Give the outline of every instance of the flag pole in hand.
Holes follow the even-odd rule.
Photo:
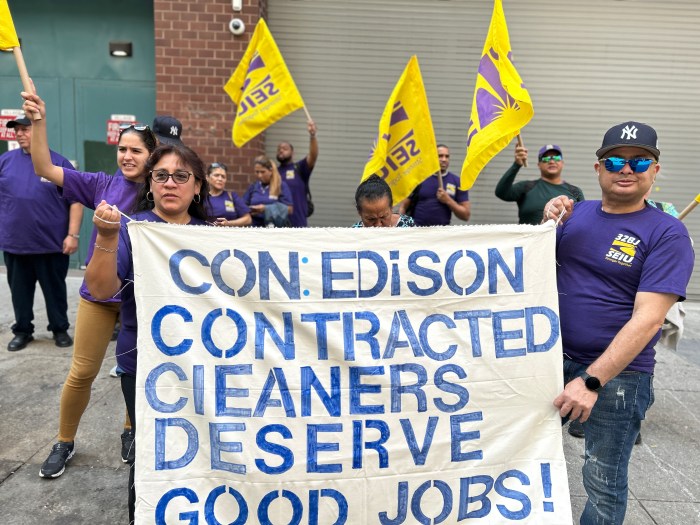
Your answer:
[[[520,134],[519,133],[516,137],[517,141],[517,145],[520,147],[524,147],[524,145]],[[526,158],[523,163],[523,167],[528,167],[528,163]]]
[[[28,92],[26,93],[36,94],[25,64],[22,52],[20,47],[13,48],[13,52],[18,68],[24,91]],[[33,115],[33,120],[42,120],[41,115],[35,112]]]
[[[696,207],[700,204],[700,194],[698,194],[692,202],[680,213],[678,219],[682,220]]]

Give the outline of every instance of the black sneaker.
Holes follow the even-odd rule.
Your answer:
[[[46,460],[41,467],[39,475],[43,478],[56,478],[62,475],[65,469],[66,464],[73,456],[75,452],[74,443],[72,442],[57,442],[52,448],[51,452]]]
[[[134,434],[133,430],[125,430],[121,435],[122,448],[121,449],[121,458],[124,463],[133,464],[135,459]]]

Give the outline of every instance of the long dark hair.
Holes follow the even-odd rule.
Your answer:
[[[391,189],[384,179],[375,174],[373,174],[361,183],[357,188],[355,195],[355,202],[357,211],[361,213],[361,205],[362,201],[375,201],[384,197],[388,197],[390,207],[393,207],[393,197]]]
[[[149,158],[146,164],[147,177],[137,196],[134,212],[147,210],[151,210],[156,206],[152,200],[148,200],[147,196],[151,191],[151,180],[150,173],[154,167],[165,155],[172,154],[176,155],[180,160],[182,164],[190,168],[195,178],[199,180],[201,184],[199,194],[199,202],[193,200],[190,204],[187,210],[190,216],[203,220],[207,220],[206,204],[209,193],[209,187],[206,177],[204,164],[196,153],[192,150],[184,145],[167,144],[162,144],[155,149]]]

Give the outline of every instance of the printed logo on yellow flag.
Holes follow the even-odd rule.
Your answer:
[[[460,179],[460,188],[464,190],[470,189],[481,171],[490,160],[510,143],[510,142],[531,119],[534,114],[531,98],[519,74],[511,60],[512,54],[506,22],[501,0],[495,0],[493,13],[478,70],[467,140],[467,152]]]
[[[407,197],[415,187],[428,177],[440,170],[436,142],[427,99],[417,58],[413,55],[394,89],[381,117],[378,135],[363,173],[362,180],[366,179],[373,174],[377,174],[386,180],[392,190],[394,204]]]
[[[223,88],[238,107],[232,130],[232,138],[235,145],[239,148],[271,125],[294,111],[303,107],[304,103],[300,94],[277,46],[264,20],[260,19],[258,23],[245,53],[238,66]]]
[[[0,0],[0,49],[5,50],[17,47],[20,47],[19,41],[13,22],[7,1],[8,0]]]

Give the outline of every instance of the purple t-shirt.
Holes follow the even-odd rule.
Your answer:
[[[0,250],[19,255],[55,253],[62,253],[63,243],[68,233],[70,200],[62,199],[53,183],[36,175],[30,155],[19,148],[0,155]],[[57,153],[50,151],[51,163],[57,166],[72,167],[69,161]]]
[[[681,221],[651,206],[630,214],[611,214],[603,212],[600,201],[583,201],[575,204],[573,215],[557,230],[557,278],[563,351],[576,362],[590,364],[602,354],[619,331],[631,318],[637,292],[671,293],[684,299],[694,263],[694,253],[687,230]],[[654,346],[660,335],[660,330],[625,370],[654,373],[655,353]]]
[[[235,220],[251,212],[241,197],[235,192],[227,191],[223,191],[219,196],[209,196],[209,205],[207,211],[209,216],[212,220],[218,218],[224,218],[228,220]]]
[[[289,186],[282,180],[281,187],[281,192],[278,198],[269,196],[270,185],[265,186],[259,181],[257,181],[250,185],[243,198],[248,207],[261,204],[265,205],[279,202],[286,205],[292,205],[292,198]],[[264,226],[264,215],[252,215],[253,226]]]
[[[437,175],[433,175],[422,182],[418,191],[418,199],[413,216],[416,226],[425,226],[448,225],[451,223],[452,212],[448,206],[440,202],[436,196],[439,184]],[[469,195],[468,191],[459,189],[460,180],[458,176],[450,172],[442,175],[443,183],[443,188],[456,202],[461,203],[469,200]]]
[[[119,210],[128,214],[134,206],[137,194],[143,183],[134,182],[124,177],[120,169],[112,176],[102,172],[95,173],[78,171],[64,168],[64,182],[63,189],[59,188],[65,198],[76,201],[93,210],[104,200],[108,203],[117,206]],[[94,244],[97,232],[93,227],[87,253],[86,264],[90,261],[94,248]],[[80,296],[92,302],[97,302],[90,294],[84,280],[80,289]],[[103,302],[119,302],[119,296]],[[122,221],[127,220],[122,217]]]
[[[289,187],[291,193],[293,206],[293,212],[290,218],[290,222],[293,227],[307,227],[307,214],[308,208],[306,195],[309,180],[313,169],[309,167],[306,157],[296,163],[290,162],[279,166],[278,169],[282,179]]]
[[[117,341],[115,354],[118,366],[127,374],[135,375],[137,366],[137,316],[133,284],[134,278],[132,248],[126,223],[122,222],[119,237],[119,243],[117,255],[117,273],[122,283],[120,317],[121,327]],[[162,223],[166,222],[152,211],[148,210],[137,213],[131,216],[135,220]],[[189,225],[207,225],[206,221],[192,217]]]

